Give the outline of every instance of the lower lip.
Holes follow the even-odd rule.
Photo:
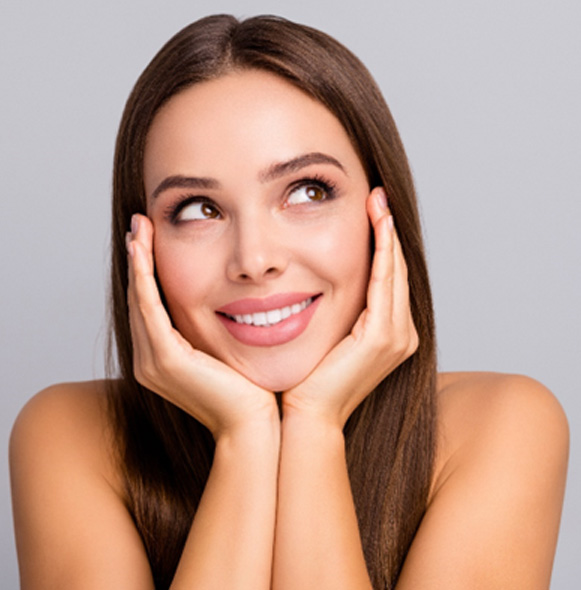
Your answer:
[[[272,326],[255,326],[237,322],[228,318],[221,314],[217,314],[219,319],[231,335],[237,340],[246,345],[267,347],[281,345],[293,340],[302,334],[307,327],[319,303],[321,297],[319,296],[306,308],[298,314],[293,315],[282,321]]]

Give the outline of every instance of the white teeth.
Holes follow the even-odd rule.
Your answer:
[[[266,312],[260,312],[252,314],[248,314],[229,316],[238,323],[243,323],[248,325],[261,326],[272,326],[286,319],[292,315],[299,313],[308,307],[313,302],[313,298],[308,298],[305,301],[278,309],[270,310]]]
[[[277,309],[266,312],[266,315],[268,324],[272,325],[278,323],[282,320],[282,311],[278,309]]]

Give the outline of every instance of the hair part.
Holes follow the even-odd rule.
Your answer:
[[[327,107],[343,125],[362,163],[370,185],[385,187],[408,268],[411,312],[419,335],[419,347],[415,354],[391,373],[357,408],[345,426],[347,461],[366,562],[374,588],[392,588],[425,510],[432,474],[435,445],[435,408],[436,362],[433,310],[414,187],[403,145],[384,99],[366,67],[344,46],[320,31],[273,16],[262,16],[240,21],[226,14],[203,18],[180,31],[158,53],[139,78],[127,102],[116,143],[113,185],[111,294],[112,326],[119,379],[111,382],[109,401],[119,449],[119,461],[124,474],[128,506],[143,539],[157,588],[169,588],[213,461],[214,443],[208,430],[193,418],[137,383],[133,374],[133,355],[126,297],[128,279],[125,237],[132,213],[147,211],[143,179],[143,157],[149,128],[159,109],[177,93],[195,84],[214,79],[236,70],[257,69],[278,75]]]

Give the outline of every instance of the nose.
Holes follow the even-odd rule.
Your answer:
[[[229,279],[236,282],[259,283],[278,277],[284,272],[288,264],[288,249],[283,246],[280,233],[274,224],[265,219],[256,217],[252,219],[240,220],[234,226],[231,246],[232,250],[227,266],[227,274]]]

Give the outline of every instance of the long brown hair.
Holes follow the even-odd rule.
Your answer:
[[[132,349],[126,300],[127,266],[124,238],[134,212],[146,213],[143,183],[143,154],[148,129],[161,106],[183,89],[237,69],[260,69],[279,75],[326,106],[342,124],[362,162],[371,186],[385,186],[408,267],[411,307],[420,342],[417,352],[387,377],[354,412],[345,427],[348,466],[366,561],[374,588],[392,588],[425,510],[431,478],[435,443],[435,390],[436,368],[433,311],[414,188],[408,163],[399,135],[384,99],[368,71],[350,51],[322,32],[275,17],[255,17],[240,22],[232,16],[223,15],[204,18],[183,29],[164,46],[141,75],[128,100],[120,126],[115,155],[113,196],[111,306],[119,379],[111,382],[109,400],[125,481],[128,507],[144,542],[158,589],[169,587],[210,470],[214,448],[212,437],[199,422],[137,383],[132,370]]]

